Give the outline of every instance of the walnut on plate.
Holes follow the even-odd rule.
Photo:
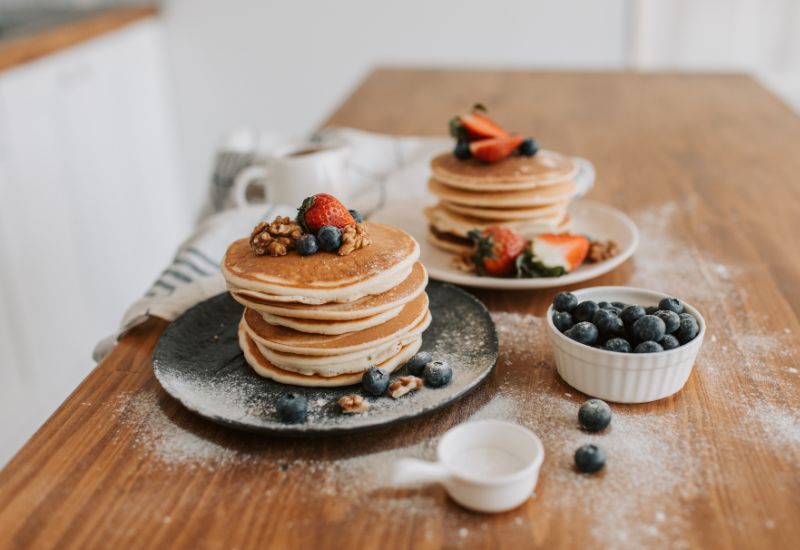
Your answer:
[[[296,221],[284,216],[278,216],[271,222],[260,222],[253,230],[250,237],[250,244],[251,248],[255,254],[260,255],[280,256],[286,255],[288,251],[294,248],[296,240],[303,236],[303,231]]]
[[[353,394],[349,395],[346,395],[340,398],[337,403],[338,403],[343,413],[350,414],[364,412],[369,409],[369,403],[365,401],[362,396]]]
[[[342,231],[342,242],[338,250],[338,255],[343,256],[348,255],[355,250],[363,248],[370,245],[371,241],[364,225],[360,223],[356,223],[358,224],[346,226]]]
[[[586,260],[589,263],[595,263],[607,260],[619,253],[619,247],[616,242],[612,240],[606,241],[590,241],[589,249]]]
[[[401,376],[389,385],[388,392],[389,396],[396,399],[410,392],[419,390],[422,386],[422,380],[418,377],[408,375],[410,376]]]

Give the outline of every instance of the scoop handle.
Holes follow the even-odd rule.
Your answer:
[[[396,461],[393,466],[392,477],[393,484],[404,485],[423,483],[444,483],[450,478],[450,474],[446,468],[437,462],[430,462],[409,458],[405,458]]]

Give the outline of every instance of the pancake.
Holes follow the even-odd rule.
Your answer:
[[[414,265],[410,274],[398,285],[383,293],[367,296],[351,302],[343,303],[336,302],[318,305],[312,305],[297,303],[284,303],[265,300],[257,293],[248,291],[232,292],[232,297],[245,306],[258,311],[263,314],[269,314],[296,319],[343,321],[370,317],[402,306],[420,295],[427,285],[428,279],[427,273],[421,262],[417,261]]]
[[[267,323],[257,311],[246,309],[244,313],[245,324],[250,337],[273,350],[298,354],[331,356],[373,348],[385,342],[398,338],[415,327],[425,318],[429,318],[427,294],[424,293],[405,305],[399,315],[380,325],[356,332],[339,335],[322,335],[305,333]]]
[[[493,208],[469,206],[442,201],[438,205],[449,211],[476,218],[507,221],[536,219],[541,217],[545,217],[557,211],[564,211],[568,208],[569,201],[563,201],[545,205],[526,208]]]
[[[419,246],[413,238],[401,229],[377,223],[365,222],[372,241],[371,245],[344,256],[323,252],[304,257],[292,250],[288,255],[275,257],[255,255],[251,250],[247,239],[239,239],[230,245],[222,262],[221,269],[230,289],[234,291],[253,291],[270,296],[270,301],[284,301],[319,304],[331,302],[350,302],[371,294],[383,293],[402,282],[410,273],[413,265],[419,257]]]
[[[433,177],[443,183],[459,189],[482,191],[502,191],[531,189],[572,180],[577,176],[578,165],[571,159],[553,151],[542,150],[532,157],[512,156],[498,163],[487,164],[476,159],[459,160],[451,153],[444,153],[430,160]]]
[[[569,222],[568,214],[564,211],[556,211],[548,217],[534,220],[517,220],[511,221],[482,219],[451,212],[438,206],[425,208],[424,212],[429,222],[438,232],[447,233],[461,237],[468,238],[469,232],[475,229],[481,230],[494,225],[503,225],[513,229],[523,236],[533,236],[540,233],[565,231]]]
[[[568,200],[576,195],[578,191],[577,184],[572,180],[530,190],[487,192],[483,193],[459,189],[445,185],[434,179],[430,179],[428,183],[429,190],[443,201],[469,206],[495,208],[511,207],[515,209],[547,205]]]
[[[362,377],[362,373],[345,374],[328,378],[315,375],[305,375],[283,370],[274,366],[260,354],[255,342],[250,338],[244,328],[240,325],[239,336],[239,343],[246,360],[256,373],[263,377],[285,384],[309,387],[338,387],[352,385],[360,383]],[[396,370],[406,363],[419,349],[421,345],[421,338],[404,347],[393,357],[376,366],[390,372]]]
[[[465,239],[457,238],[451,235],[436,232],[433,228],[429,227],[427,239],[430,243],[440,249],[459,255],[463,255],[471,253],[474,248],[471,242],[469,242]]]
[[[375,315],[359,319],[339,321],[325,320],[301,319],[260,312],[264,320],[270,324],[289,328],[297,331],[316,334],[338,335],[362,330],[379,325],[398,315],[404,306],[400,306]]]

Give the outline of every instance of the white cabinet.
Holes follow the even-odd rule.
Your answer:
[[[0,377],[0,417],[26,423],[25,429],[0,421],[0,465],[92,369],[91,353],[95,342],[115,329],[126,307],[147,288],[190,227],[192,213],[183,208],[186,190],[180,182],[165,74],[160,22],[147,20],[23,66],[0,74],[0,324]],[[23,395],[22,404],[6,395],[12,386]]]

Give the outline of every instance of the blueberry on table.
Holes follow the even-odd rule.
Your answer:
[[[327,251],[336,251],[341,245],[341,231],[336,227],[329,225],[325,225],[318,230],[317,237],[321,249]]]
[[[539,150],[539,146],[537,142],[532,138],[527,138],[519,145],[518,149],[519,153],[524,156],[532,156],[536,154]]]
[[[681,344],[685,344],[695,338],[699,332],[699,325],[696,319],[692,315],[688,315],[682,318],[681,316],[680,327],[672,334],[678,339]]]
[[[578,304],[578,299],[572,292],[560,292],[555,297],[553,301],[553,308],[559,312],[571,312]]]
[[[568,337],[580,343],[591,346],[597,343],[599,335],[597,327],[591,323],[586,321],[578,323],[566,331],[564,334]]]
[[[612,351],[624,353],[629,353],[633,350],[630,344],[626,339],[618,337],[610,339],[606,341],[604,348],[609,351]]]
[[[656,342],[652,341],[644,341],[637,345],[634,350],[635,353],[654,353],[664,351],[662,346]]]
[[[633,333],[634,337],[641,341],[650,341],[657,342],[661,340],[666,333],[664,321],[654,315],[645,315],[637,320],[633,325]]]
[[[676,337],[668,333],[659,343],[664,350],[674,349],[680,346],[680,343]]]
[[[599,309],[598,305],[592,301],[583,301],[578,304],[572,312],[573,319],[577,322],[590,322]]]
[[[294,393],[289,393],[284,395],[277,401],[276,408],[277,416],[281,422],[292,424],[301,423],[305,422],[307,415],[307,411],[308,405],[305,397]]]
[[[659,318],[664,322],[665,326],[665,330],[666,334],[671,334],[676,331],[679,327],[680,323],[680,318],[678,314],[671,310],[658,310],[654,315]]]
[[[578,419],[581,426],[588,431],[593,432],[604,430],[610,424],[612,417],[611,409],[607,403],[599,399],[590,399],[582,404],[578,413]]]
[[[370,367],[362,376],[362,387],[366,393],[375,396],[380,396],[387,391],[390,381],[390,375],[385,371],[376,367]]]
[[[411,358],[405,365],[409,374],[420,377],[426,364],[430,363],[433,359],[432,355],[428,352],[424,351],[420,351]]]
[[[295,246],[299,254],[305,256],[315,254],[319,248],[319,244],[317,238],[312,234],[306,234],[295,241]]]
[[[598,446],[591,444],[581,446],[575,453],[574,458],[576,467],[580,472],[587,473],[593,473],[599,471],[605,466],[606,460],[605,452]]]
[[[659,302],[658,307],[661,310],[667,310],[675,312],[677,314],[683,313],[684,307],[682,303],[676,298],[669,297],[663,299]]]
[[[363,222],[363,218],[362,214],[358,211],[350,208],[349,212],[356,222],[357,223],[361,223]]]
[[[446,386],[452,379],[453,373],[451,368],[446,362],[440,361],[431,361],[423,368],[423,378],[428,386],[435,388]]]
[[[558,311],[553,314],[553,322],[555,326],[560,332],[564,332],[573,326],[573,322],[572,317],[570,313],[565,311],[561,312]]]
[[[466,141],[461,140],[457,142],[453,153],[455,157],[460,160],[468,160],[471,156],[471,151],[469,143]]]
[[[646,315],[645,309],[639,305],[629,305],[624,308],[620,314],[620,316],[626,326],[626,327],[630,327],[640,318]]]

